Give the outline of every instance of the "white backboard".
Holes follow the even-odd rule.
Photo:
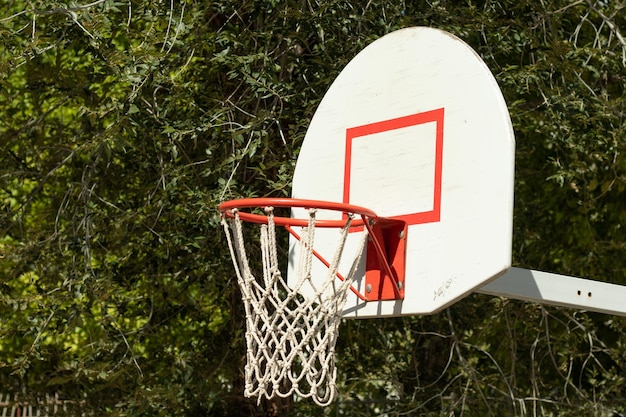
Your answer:
[[[364,302],[350,293],[344,313],[344,317],[363,317],[434,313],[450,305],[475,289],[507,271],[511,264],[514,158],[514,136],[505,101],[493,76],[479,56],[465,43],[451,34],[435,29],[418,27],[404,29],[388,34],[369,45],[348,64],[328,90],[314,116],[305,137],[294,173],[292,197],[349,203],[373,209],[379,216],[403,219],[409,224],[406,245],[406,276],[404,300]],[[315,249],[328,259],[333,257],[339,232],[332,229],[317,229]],[[351,233],[340,271],[349,268],[357,250],[360,233]],[[297,245],[291,238],[289,276],[293,276]],[[355,286],[364,293],[364,259]],[[323,279],[327,270],[318,262],[313,271]],[[291,216],[307,218],[303,210],[294,209]]]

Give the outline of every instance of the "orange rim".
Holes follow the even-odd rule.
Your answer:
[[[348,204],[316,200],[289,198],[245,198],[226,201],[219,205],[219,209],[223,216],[234,218],[236,211],[240,219],[247,222],[264,224],[268,222],[268,216],[241,211],[242,209],[274,207],[316,209],[336,211],[344,214],[342,220],[315,220],[315,227],[338,228],[345,227],[348,214],[353,214],[360,215],[360,219],[356,218],[351,222],[351,227],[362,227],[368,219],[374,219],[378,217],[375,212],[367,208]],[[274,221],[275,225],[305,227],[308,225],[308,219],[274,216]]]

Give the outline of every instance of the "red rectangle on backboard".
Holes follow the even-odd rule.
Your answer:
[[[351,205],[351,188],[354,162],[353,161],[355,141],[373,135],[412,127],[428,123],[435,123],[435,141],[434,156],[432,208],[427,210],[404,213],[398,213],[388,217],[405,221],[408,225],[435,222],[440,222],[442,181],[442,164],[444,113],[444,107],[434,110],[418,113],[396,118],[353,127],[346,129],[346,141],[344,175],[343,202]]]

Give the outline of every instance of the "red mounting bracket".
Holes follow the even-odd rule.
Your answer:
[[[369,234],[367,245],[367,252],[365,286],[365,297],[366,301],[397,300],[404,299],[405,268],[406,262],[406,242],[408,225],[405,221],[387,218],[376,218],[373,224],[366,224]]]

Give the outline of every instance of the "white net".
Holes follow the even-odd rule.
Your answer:
[[[315,210],[309,210],[308,227],[303,229],[300,241],[298,276],[288,286],[279,269],[273,209],[266,208],[269,223],[260,225],[260,245],[262,261],[262,277],[256,277],[250,268],[244,242],[242,223],[235,209],[233,218],[223,218],[223,223],[241,291],[245,309],[246,321],[247,364],[245,368],[245,396],[271,399],[275,396],[286,397],[295,394],[301,397],[309,397],[319,405],[324,406],[333,402],[336,392],[335,346],[343,307],[365,244],[367,233],[363,233],[362,245],[350,270],[341,282],[336,275],[348,233],[351,217],[340,231],[341,237],[323,284],[312,282],[311,273],[315,232]],[[299,291],[305,283],[314,289],[314,296],[304,297]]]

